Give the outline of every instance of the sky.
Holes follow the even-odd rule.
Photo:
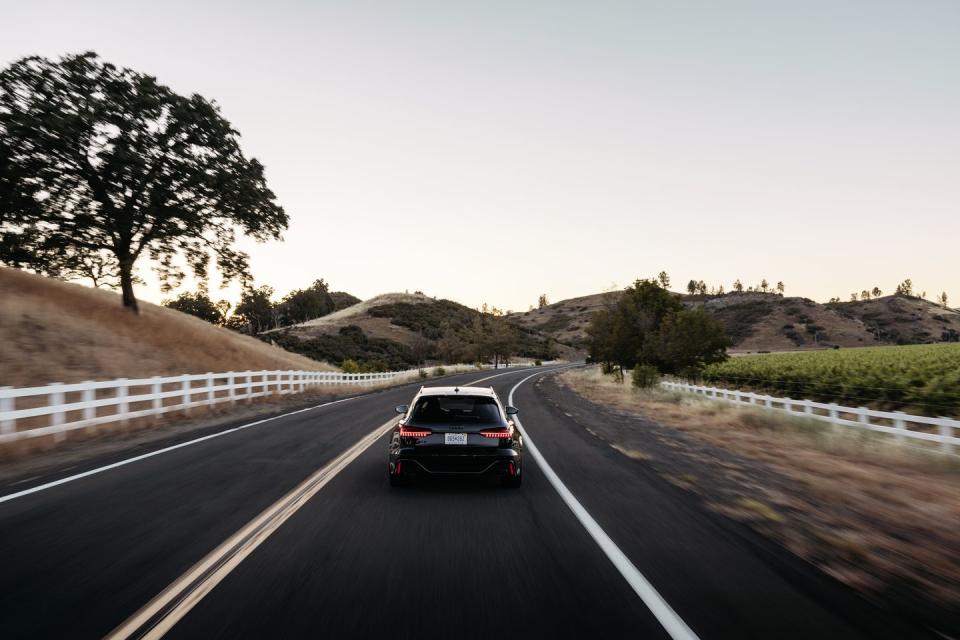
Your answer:
[[[224,116],[241,132],[243,150],[265,164],[267,180],[291,219],[283,242],[241,244],[251,255],[256,284],[270,284],[281,294],[321,278],[364,299],[388,291],[417,290],[469,304],[525,311],[544,292],[552,301],[607,290],[667,270],[678,290],[691,278],[713,285],[783,280],[789,293],[822,301],[876,286],[888,293],[907,276],[931,298],[944,290],[960,301],[960,3],[954,0],[598,2],[436,1],[262,2],[0,1],[6,26],[0,44],[0,64],[31,54],[54,56],[93,49],[106,60],[153,75],[179,93],[198,93],[219,103]],[[150,276],[137,294],[155,302],[164,297]]]

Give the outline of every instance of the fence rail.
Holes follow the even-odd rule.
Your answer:
[[[720,400],[724,400],[738,404],[757,406],[781,411],[838,425],[859,428],[891,435],[897,440],[903,442],[911,441],[937,444],[943,453],[956,455],[960,446],[960,440],[956,430],[960,428],[960,420],[943,417],[920,416],[897,411],[891,412],[870,409],[865,407],[844,407],[836,404],[776,397],[738,390],[663,381],[660,386],[670,390],[689,392]]]
[[[68,384],[57,383],[27,388],[0,387],[0,444],[49,435],[60,441],[67,432],[79,429],[91,429],[102,424],[117,422],[124,423],[136,419],[227,402],[247,401],[269,395],[298,393],[317,386],[373,386],[392,381],[419,378],[419,368],[402,371],[352,374],[324,371],[246,371],[84,382]],[[472,366],[444,366],[449,371],[476,368]]]

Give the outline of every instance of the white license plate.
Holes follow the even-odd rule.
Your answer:
[[[444,445],[467,445],[467,433],[445,433],[444,436]]]

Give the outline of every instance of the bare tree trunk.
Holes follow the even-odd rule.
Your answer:
[[[132,269],[133,267],[133,260],[129,258],[124,258],[119,261],[120,269],[120,277],[122,293],[123,306],[131,310],[135,313],[139,313],[138,304],[134,294]]]

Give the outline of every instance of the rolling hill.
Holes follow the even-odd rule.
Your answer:
[[[61,382],[69,383],[92,379],[135,378],[156,375],[266,369],[329,370],[333,367],[222,328],[171,309],[142,302],[140,314],[136,315],[122,308],[118,294],[51,279],[0,266],[0,386],[24,386]]]
[[[802,297],[785,297],[772,293],[751,292],[747,293],[731,293],[721,296],[693,296],[678,294],[689,307],[702,306],[705,310],[723,320],[734,343],[733,352],[785,351],[823,348],[928,343],[960,340],[960,311],[945,308],[926,300],[903,296],[890,296],[864,301],[821,304]],[[615,302],[621,292],[615,291],[563,300],[542,308],[510,315],[510,319],[530,331],[541,333],[575,349],[585,350],[591,315],[609,301]]]
[[[474,360],[477,356],[486,357],[497,350],[496,344],[509,343],[513,345],[509,350],[512,356],[545,359],[559,354],[554,339],[537,331],[526,330],[504,317],[485,314],[450,300],[436,299],[422,294],[388,293],[370,299],[313,320],[268,332],[261,336],[289,350],[334,362],[351,359],[377,367],[393,369],[411,366],[424,359],[447,363]],[[571,349],[560,346],[558,350],[571,353]]]

